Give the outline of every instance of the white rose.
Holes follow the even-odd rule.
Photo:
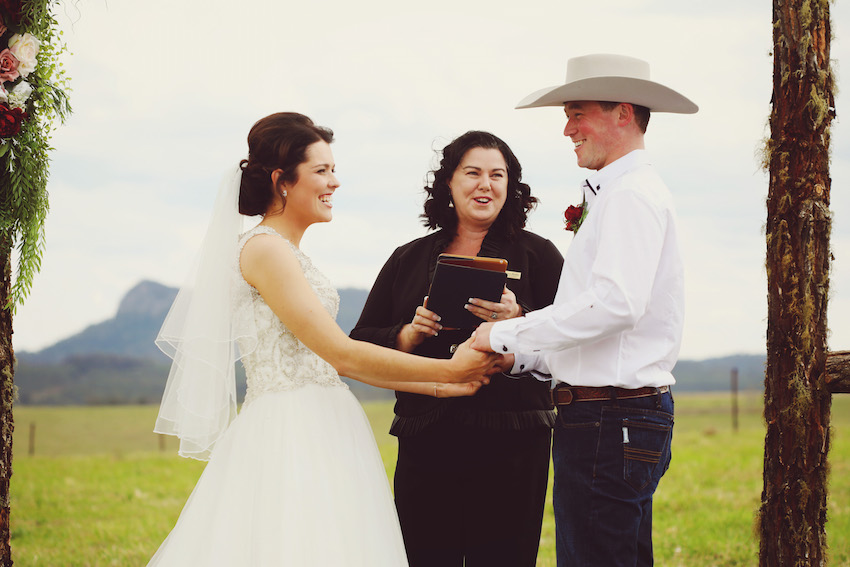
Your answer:
[[[25,77],[35,69],[37,56],[41,42],[38,38],[28,33],[22,34],[15,34],[10,38],[8,47],[12,53],[19,61],[18,72]]]
[[[6,89],[3,85],[0,85],[0,102],[4,103],[8,103],[9,94]]]
[[[14,87],[12,91],[8,93],[8,102],[12,108],[22,108],[33,92],[32,86],[27,81],[22,81]]]

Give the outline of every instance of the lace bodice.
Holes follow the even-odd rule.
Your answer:
[[[242,278],[240,269],[234,308],[239,315],[252,314],[257,327],[257,347],[241,359],[246,369],[247,383],[246,405],[264,393],[287,390],[311,384],[333,387],[347,387],[332,366],[306,347],[279,319],[256,290]],[[326,277],[314,267],[310,259],[298,248],[287,241],[299,262],[305,277],[329,314],[335,318],[339,308],[339,296]],[[238,250],[240,255],[245,243],[256,234],[270,234],[284,238],[271,228],[259,225],[241,236]],[[245,346],[240,341],[240,349]]]

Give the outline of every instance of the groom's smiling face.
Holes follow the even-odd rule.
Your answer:
[[[596,170],[601,169],[616,159],[615,155],[620,139],[619,132],[618,115],[619,105],[610,111],[605,109],[596,101],[580,101],[565,103],[564,110],[568,120],[563,133],[573,141],[579,167]]]

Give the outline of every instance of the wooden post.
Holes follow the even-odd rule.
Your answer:
[[[0,272],[2,279],[0,286],[0,445],[2,449],[0,453],[0,567],[11,567],[13,563],[11,556],[10,504],[11,499],[9,491],[12,472],[12,461],[14,418],[12,409],[14,397],[14,351],[12,341],[12,309],[6,307],[10,298],[11,282],[11,256],[12,244],[2,231],[0,235]],[[0,190],[4,187],[10,176],[7,172],[0,176]]]
[[[770,137],[765,146],[765,163],[769,171],[766,229],[767,315],[767,360],[765,372],[765,417],[766,428],[761,505],[756,522],[760,536],[759,567],[798,567],[827,565],[826,530],[831,394],[827,387],[826,348],[830,253],[829,236],[831,228],[829,159],[830,123],[835,114],[830,49],[832,35],[828,0],[773,0],[773,86],[770,120]]]
[[[739,409],[738,406],[738,383],[739,375],[737,367],[733,367],[731,371],[730,382],[731,392],[732,398],[731,402],[732,406],[732,430],[737,433],[739,427],[738,420]]]
[[[827,354],[826,366],[827,372],[826,383],[828,388],[831,393],[850,393],[850,351],[838,351]]]

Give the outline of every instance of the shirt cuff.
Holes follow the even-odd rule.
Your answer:
[[[514,329],[518,321],[524,320],[524,316],[515,318],[495,323],[491,328],[489,337],[491,350],[498,354],[505,354],[517,352],[511,343],[514,336]]]
[[[514,353],[515,359],[514,364],[510,372],[510,376],[517,376],[523,374],[532,370],[533,368],[532,364],[532,360],[529,360],[530,356],[520,353]]]

